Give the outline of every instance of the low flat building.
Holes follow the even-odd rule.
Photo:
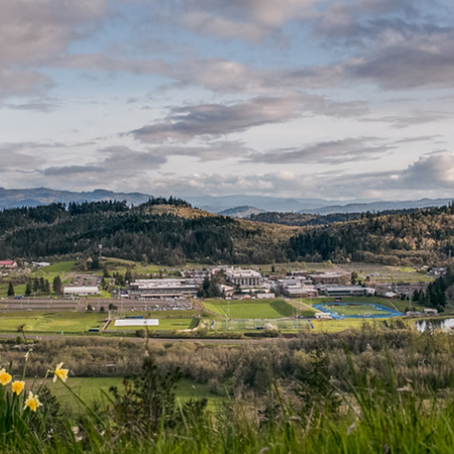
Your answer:
[[[319,291],[324,294],[328,296],[338,297],[347,296],[370,296],[375,294],[375,289],[371,288],[358,286],[354,285],[347,286],[335,285],[324,285],[319,287]]]
[[[222,284],[218,284],[220,290],[222,295],[226,298],[229,299],[233,297],[235,291],[234,287]]]
[[[429,308],[424,308],[424,315],[438,315],[438,311],[437,309]]]
[[[331,314],[322,312],[318,312],[320,313],[315,313],[314,316],[316,319],[323,320],[331,320],[332,318]]]
[[[254,270],[249,269],[245,270],[240,268],[228,268],[225,272],[226,281],[231,285],[238,286],[241,288],[254,288],[262,286],[263,282],[262,275],[258,272]]]
[[[312,281],[315,285],[320,284],[328,285],[331,284],[339,284],[342,280],[347,278],[345,274],[336,273],[332,272],[328,272],[326,273],[309,274],[308,276]]]
[[[13,260],[1,260],[0,263],[0,268],[3,269],[14,269],[17,267],[17,263]]]
[[[148,299],[178,298],[181,297],[196,297],[201,283],[195,279],[140,279],[131,283],[129,287],[129,298]]]
[[[32,262],[32,266],[36,268],[41,268],[46,267],[52,265],[48,262]]]
[[[276,298],[275,294],[273,293],[257,293],[256,298],[259,299],[272,299]]]
[[[77,286],[71,287],[66,285],[63,289],[63,295],[65,296],[69,296],[74,295],[81,296],[98,295],[102,292],[99,291],[99,287],[95,286]]]

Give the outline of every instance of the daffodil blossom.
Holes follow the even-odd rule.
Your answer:
[[[1,385],[5,386],[12,380],[12,376],[8,373],[6,371],[3,367],[0,371],[0,381]]]
[[[66,381],[68,377],[68,369],[64,369],[62,368],[63,364],[63,362],[62,362],[58,364],[54,372],[53,382],[57,382],[56,381],[58,377],[62,382],[66,382]]]
[[[15,380],[17,381],[12,382],[11,387],[13,392],[17,394],[15,395],[20,395],[20,394],[24,388],[25,384],[25,382],[23,381],[19,381]]]
[[[28,397],[25,402],[24,409],[28,408],[32,411],[34,412],[36,411],[38,407],[42,406],[41,402],[39,400],[37,395],[33,395],[32,391],[29,391]]]

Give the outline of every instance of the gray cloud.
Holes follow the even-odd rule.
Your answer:
[[[421,111],[420,110],[416,111],[410,111],[408,115],[393,116],[389,116],[377,118],[364,118],[359,121],[366,122],[383,122],[391,124],[395,128],[400,129],[410,127],[415,125],[419,125],[436,122],[452,118],[454,114],[450,114],[445,112]]]
[[[270,164],[279,164],[283,165],[305,163],[319,163],[340,164],[346,162],[361,160],[362,161],[376,159],[391,151],[394,147],[383,143],[378,138],[372,137],[363,137],[359,138],[351,138],[333,141],[327,141],[303,147],[300,149],[285,149],[275,150],[265,153],[258,153],[251,155],[247,162],[258,162]]]
[[[56,102],[48,101],[44,99],[42,100],[33,100],[29,102],[18,104],[6,103],[0,104],[0,108],[1,107],[7,108],[13,110],[20,110],[40,112],[46,112],[44,113],[50,112],[61,106],[59,106]]]
[[[44,176],[66,176],[73,175],[73,176],[90,174],[95,175],[108,175],[112,178],[119,177],[124,178],[158,169],[167,160],[165,156],[160,156],[153,153],[139,152],[130,149],[124,146],[116,146],[102,149],[99,153],[102,159],[97,162],[93,162],[85,165],[54,166],[46,168],[42,172]]]
[[[446,152],[421,156],[416,162],[412,164],[400,174],[397,183],[400,187],[415,189],[425,188],[428,189],[454,189],[454,152]]]
[[[245,102],[228,105],[222,104],[205,104],[172,109],[168,117],[162,122],[140,128],[130,132],[136,139],[148,143],[158,143],[168,141],[188,142],[195,137],[200,136],[216,137],[227,134],[247,130],[254,127],[267,124],[278,123],[306,115],[353,116],[364,112],[366,107],[361,103],[339,103],[327,100],[320,96],[300,94],[286,97],[257,97]]]
[[[50,87],[52,83],[48,76],[36,71],[33,67],[52,63],[56,57],[63,54],[71,41],[82,37],[99,27],[99,22],[105,12],[105,0],[92,0],[88,1],[68,0],[63,2],[59,0],[41,0],[37,2],[32,2],[25,0],[0,0],[0,27],[2,38],[0,42],[0,96],[4,97],[39,92]]]

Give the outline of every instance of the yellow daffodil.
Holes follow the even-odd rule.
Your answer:
[[[68,369],[62,369],[63,363],[63,362],[58,364],[54,372],[53,382],[54,382],[57,380],[57,376],[62,382],[66,382],[66,381],[68,377]]]
[[[24,409],[28,408],[32,411],[34,412],[36,411],[38,407],[42,406],[41,402],[39,400],[37,395],[33,395],[32,391],[29,391],[28,397],[25,402]]]
[[[11,385],[12,391],[18,395],[23,391],[25,384],[25,382],[23,381],[13,381]]]
[[[0,381],[1,385],[5,386],[12,380],[12,376],[8,373],[6,371],[3,367],[0,371]]]

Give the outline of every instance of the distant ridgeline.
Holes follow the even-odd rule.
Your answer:
[[[447,259],[454,246],[454,206],[397,212],[317,216],[288,213],[266,213],[254,216],[254,221],[237,219],[211,214],[194,208],[182,199],[172,198],[152,198],[144,204],[132,208],[122,201],[110,201],[63,204],[59,203],[33,208],[8,209],[0,212],[0,257],[34,259],[73,255],[94,255],[101,243],[104,255],[133,260],[173,265],[191,261],[206,263],[267,263],[300,260],[311,261],[330,260],[339,262],[352,261],[374,262],[393,265],[412,264],[431,264]]]

